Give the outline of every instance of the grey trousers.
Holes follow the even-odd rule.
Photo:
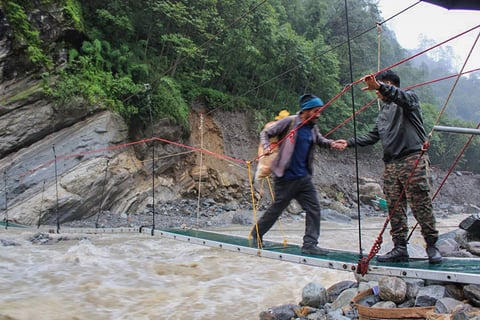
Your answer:
[[[318,239],[320,235],[320,225],[321,211],[316,190],[312,182],[311,176],[309,176],[293,180],[274,179],[274,202],[265,212],[257,222],[258,232],[261,238],[274,224],[293,199],[296,199],[306,213],[305,230],[305,234],[303,238],[303,246],[306,247],[318,245]],[[252,235],[256,237],[257,231],[255,226],[252,231]]]

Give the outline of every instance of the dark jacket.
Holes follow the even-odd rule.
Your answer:
[[[383,151],[383,160],[388,163],[389,162],[402,159],[407,156],[420,151],[427,137],[423,122],[422,114],[417,95],[413,91],[409,90],[405,91],[394,86],[382,84],[379,91],[384,98],[382,107],[377,117],[375,126],[370,132],[355,139],[354,137],[348,139],[348,147],[352,146],[356,144],[360,146],[372,145],[381,140]]]
[[[271,166],[272,173],[277,177],[283,177],[284,174],[290,163],[292,155],[295,149],[296,133],[295,129],[300,125],[301,121],[299,115],[289,116],[277,121],[277,122],[263,130],[260,134],[261,145],[266,149],[270,146],[269,138],[279,135],[289,135],[292,130],[294,130],[293,135],[286,138],[279,146],[279,151],[277,156]],[[323,137],[320,133],[317,125],[314,125],[311,130],[313,141],[313,143],[325,148],[329,148],[333,140]],[[309,173],[313,174],[313,152],[314,148],[310,148],[307,165]]]

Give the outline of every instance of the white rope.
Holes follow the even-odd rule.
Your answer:
[[[200,207],[201,189],[202,176],[203,158],[203,154],[201,151],[200,154],[199,175],[198,189],[197,208],[196,216],[197,220],[197,224],[198,224],[200,211]],[[203,113],[201,114],[200,115],[200,128],[199,126],[200,132],[200,138],[201,142],[200,144],[200,148],[203,149],[204,127],[204,117]]]
[[[381,39],[382,27],[380,23],[378,21],[377,24],[377,72],[381,70]],[[381,108],[381,104],[379,99],[377,99],[377,105],[379,112]]]

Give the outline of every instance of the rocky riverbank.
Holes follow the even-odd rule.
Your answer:
[[[452,284],[405,278],[381,276],[377,277],[368,276],[363,278],[359,276],[357,281],[341,281],[327,288],[321,284],[312,282],[303,287],[300,302],[271,307],[259,314],[259,320],[299,320],[352,319],[380,319],[419,318],[432,320],[447,319],[480,319],[480,285],[472,284]]]

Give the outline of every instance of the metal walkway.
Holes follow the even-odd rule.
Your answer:
[[[262,250],[252,246],[251,241],[245,238],[218,233],[191,229],[169,229],[167,230],[154,230],[154,234],[173,239],[210,247],[224,249],[231,251],[284,261],[320,267],[344,271],[356,272],[359,259],[358,253],[340,250],[330,250],[328,254],[323,256],[307,255],[301,253],[301,247],[297,245],[291,245],[284,246],[280,243],[266,242]],[[415,278],[425,279],[446,282],[469,284],[480,284],[480,258],[445,258],[441,264],[429,264],[428,259],[418,259],[403,263],[379,263],[372,259],[369,264],[368,274]],[[140,232],[152,232],[144,229]]]

